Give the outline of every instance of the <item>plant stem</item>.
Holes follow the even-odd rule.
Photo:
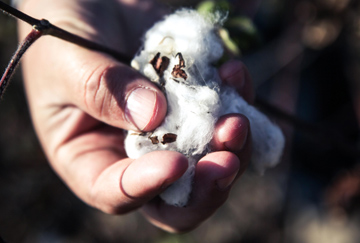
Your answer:
[[[118,60],[118,61],[128,65],[130,65],[131,59],[131,58],[119,52],[102,45],[99,44],[95,42],[90,41],[86,39],[71,33],[49,23],[49,27],[48,32],[47,34],[61,39],[78,45],[91,50],[102,52],[111,56]]]
[[[0,9],[5,13],[13,17],[18,18],[24,21],[32,26],[39,31],[43,32],[42,35],[50,35],[78,45],[89,49],[102,52],[108,54],[124,64],[130,65],[131,58],[125,55],[114,50],[92,41],[86,39],[71,33],[51,24],[50,22],[44,19],[40,20],[32,17],[0,1]]]
[[[8,5],[1,1],[0,2],[0,8],[4,13],[16,18],[18,18],[31,25],[35,25],[38,21],[38,20],[16,9]]]
[[[13,73],[17,66],[21,58],[27,49],[40,37],[44,35],[50,35],[72,43],[83,47],[89,49],[96,51],[102,52],[109,55],[113,57],[119,61],[130,66],[131,58],[123,54],[102,45],[92,41],[86,39],[66,31],[52,24],[48,21],[44,19],[39,20],[32,17],[0,1],[0,10],[9,15],[13,17],[18,18],[22,20],[31,25],[32,25],[33,29],[30,33],[25,39],[19,46],[17,50],[13,56],[4,73],[1,79],[0,84],[0,99],[1,99],[5,90],[8,85]]]
[[[15,70],[18,65],[21,58],[26,51],[36,40],[42,36],[41,32],[35,29],[33,29],[26,37],[23,41],[18,47],[16,51],[10,61],[0,81],[0,99],[1,99],[5,90],[8,85],[11,78]]]

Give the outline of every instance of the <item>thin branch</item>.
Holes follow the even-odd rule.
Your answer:
[[[21,43],[11,59],[0,81],[0,99],[1,99],[5,90],[6,89],[13,74],[20,61],[21,58],[26,51],[37,39],[41,37],[42,33],[34,29],[28,34],[22,43]]]
[[[124,54],[95,42],[86,39],[71,33],[51,24],[50,22],[44,19],[39,20],[28,15],[8,5],[1,1],[0,2],[0,9],[5,13],[13,17],[18,18],[24,21],[32,26],[39,31],[41,31],[43,35],[50,35],[78,45],[83,47],[89,49],[102,52],[108,54],[124,64],[130,65],[131,58]]]
[[[36,19],[14,8],[8,5],[1,1],[0,2],[0,9],[6,14],[15,18],[16,18],[20,19],[29,24],[33,26],[34,25],[40,21]]]
[[[5,90],[8,85],[11,78],[21,58],[27,49],[39,38],[44,35],[50,35],[91,50],[102,52],[109,55],[113,57],[119,61],[130,66],[131,58],[110,48],[104,46],[95,42],[86,39],[71,33],[51,24],[50,22],[44,19],[39,20],[32,17],[0,1],[0,10],[9,15],[13,17],[18,18],[22,20],[31,25],[32,25],[33,29],[30,33],[25,39],[19,46],[17,50],[13,56],[1,79],[0,84],[0,99],[1,99]]]
[[[99,44],[88,40],[79,36],[75,35],[60,28],[49,23],[50,25],[49,29],[47,34],[61,39],[78,45],[91,50],[102,52],[108,54],[118,60],[118,61],[128,65],[130,65],[131,59],[131,58],[119,52],[102,45]]]

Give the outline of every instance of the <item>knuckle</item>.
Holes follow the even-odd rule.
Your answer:
[[[84,97],[86,108],[97,117],[103,117],[106,113],[107,109],[104,107],[109,107],[113,101],[113,97],[109,91],[107,81],[108,74],[112,67],[110,66],[103,66],[101,65],[92,70],[85,78],[83,95]]]

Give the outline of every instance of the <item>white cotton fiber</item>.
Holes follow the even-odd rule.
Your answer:
[[[277,164],[281,156],[284,144],[284,138],[279,128],[271,123],[267,117],[245,102],[232,88],[222,85],[216,69],[211,64],[219,59],[223,53],[222,43],[216,34],[216,26],[222,19],[216,15],[205,17],[192,10],[184,9],[176,12],[155,25],[146,33],[143,50],[132,60],[132,66],[161,87],[166,95],[168,103],[168,112],[164,121],[157,129],[150,133],[140,133],[129,131],[125,141],[125,148],[130,158],[137,158],[149,152],[157,150],[171,150],[180,152],[189,158],[189,168],[183,176],[160,195],[167,204],[178,206],[185,206],[189,200],[196,163],[203,156],[210,151],[209,144],[213,136],[215,124],[220,115],[231,113],[241,113],[247,116],[250,120],[253,143],[252,163],[258,171],[263,172],[267,167],[271,167]]]

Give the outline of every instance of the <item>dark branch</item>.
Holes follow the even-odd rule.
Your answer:
[[[16,18],[18,18],[31,25],[35,25],[35,24],[40,21],[36,19],[14,8],[8,5],[1,1],[0,2],[0,8],[4,13]]]
[[[7,87],[12,76],[15,70],[18,65],[21,58],[26,51],[37,39],[41,37],[42,33],[37,30],[33,29],[26,37],[22,43],[21,43],[11,59],[0,81],[0,100],[2,97],[4,92]]]
[[[125,55],[114,50],[92,41],[86,39],[71,33],[51,24],[49,21],[43,19],[41,20],[36,19],[0,1],[0,9],[5,13],[9,15],[20,19],[33,26],[37,30],[42,32],[42,35],[50,35],[78,45],[83,47],[89,49],[102,52],[110,55],[115,58],[119,61],[130,66],[131,58]]]
[[[102,52],[109,55],[113,57],[119,61],[130,66],[131,58],[123,54],[102,45],[91,41],[66,31],[52,24],[48,21],[44,19],[40,20],[34,18],[0,1],[0,10],[9,15],[22,20],[33,26],[33,30],[25,39],[19,46],[17,50],[13,56],[1,79],[0,84],[0,99],[1,99],[5,90],[8,85],[11,78],[21,58],[27,49],[40,37],[44,35],[50,35],[72,43],[83,47],[89,49],[96,51]]]
[[[61,39],[78,45],[91,50],[102,52],[108,54],[124,64],[130,65],[131,59],[131,58],[125,55],[107,47],[94,42],[88,40],[79,36],[73,34],[62,29],[51,24],[50,25],[50,26],[47,34]]]

